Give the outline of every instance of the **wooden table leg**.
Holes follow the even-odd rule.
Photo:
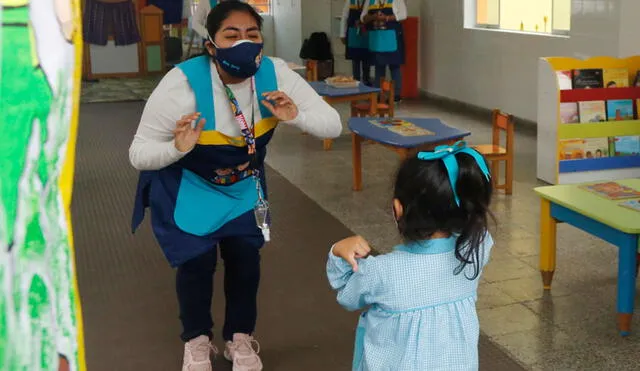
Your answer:
[[[353,180],[353,191],[362,191],[362,155],[361,150],[362,138],[356,134],[352,132],[352,142]]]
[[[551,215],[551,204],[549,200],[541,199],[540,240],[540,269],[543,282],[543,286],[545,290],[550,290],[556,264],[556,240],[557,222]]]
[[[370,103],[370,109],[369,113],[370,117],[374,117],[378,114],[377,113],[378,93],[371,93],[369,97]]]
[[[623,242],[618,246],[619,250],[618,273],[618,286],[617,309],[618,328],[622,336],[626,336],[630,335],[632,318],[634,307],[636,281],[635,276],[636,257],[638,246],[638,235],[627,235]]]

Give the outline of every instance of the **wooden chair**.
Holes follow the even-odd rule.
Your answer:
[[[306,65],[306,80],[311,82],[312,81],[318,81],[318,61],[316,60],[306,60],[305,67]]]
[[[492,144],[478,145],[472,147],[482,154],[491,164],[492,178],[493,185],[495,189],[504,189],[506,195],[511,195],[513,188],[513,172],[514,150],[514,120],[513,116],[496,109],[492,111]],[[505,161],[505,184],[498,184],[500,161]],[[506,132],[505,148],[500,145],[502,131]]]
[[[390,118],[394,117],[395,104],[394,87],[394,81],[381,78],[380,85],[381,90],[379,102],[377,105],[377,111],[380,117],[384,117],[386,116]],[[351,106],[351,117],[367,117],[370,111],[370,102],[354,102]]]

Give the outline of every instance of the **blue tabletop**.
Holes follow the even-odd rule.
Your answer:
[[[326,97],[344,97],[348,96],[365,94],[374,93],[378,93],[381,91],[380,88],[370,87],[365,85],[361,83],[355,88],[336,88],[329,86],[325,81],[321,81],[308,82],[314,90],[321,96]]]
[[[445,125],[440,119],[434,118],[366,118],[354,117],[349,119],[349,129],[361,137],[384,144],[405,148],[413,148],[428,144],[434,144],[454,140],[458,140],[470,135],[470,132],[461,130]]]

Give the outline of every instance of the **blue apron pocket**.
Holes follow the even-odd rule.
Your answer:
[[[398,50],[398,46],[397,35],[396,30],[390,29],[385,30],[369,30],[369,41],[368,43],[370,51],[375,52],[383,53],[390,52],[395,52]]]
[[[257,201],[256,183],[253,177],[245,179],[234,184],[226,186],[215,185],[203,179],[191,171],[183,170],[174,212],[174,219],[177,226],[185,232],[199,236],[204,236],[214,232],[230,221],[253,209]]]
[[[348,38],[347,43],[348,48],[360,49],[364,49],[368,48],[368,39],[367,34],[358,33],[358,29],[354,27],[349,27],[347,33]]]

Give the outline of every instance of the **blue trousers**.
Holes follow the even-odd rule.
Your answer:
[[[223,341],[231,341],[234,333],[252,334],[255,329],[257,317],[257,295],[260,277],[260,249],[265,241],[260,237],[231,237],[220,240],[219,247],[224,264],[224,289],[226,302],[225,311],[225,321],[223,329]],[[183,328],[181,338],[185,342],[202,335],[213,337],[212,329],[213,325],[211,310],[213,291],[213,279],[216,268],[217,258],[217,249],[212,249],[207,252],[182,264],[177,268],[176,285],[180,311],[180,318]]]
[[[394,91],[396,99],[400,99],[402,88],[401,69],[400,65],[388,65],[390,71],[391,77],[394,83]],[[375,87],[380,87],[380,79],[386,76],[386,71],[387,65],[375,65]]]
[[[366,85],[371,85],[371,76],[370,71],[371,67],[370,62],[366,59],[352,59],[352,66],[353,76],[355,80],[362,81]]]

